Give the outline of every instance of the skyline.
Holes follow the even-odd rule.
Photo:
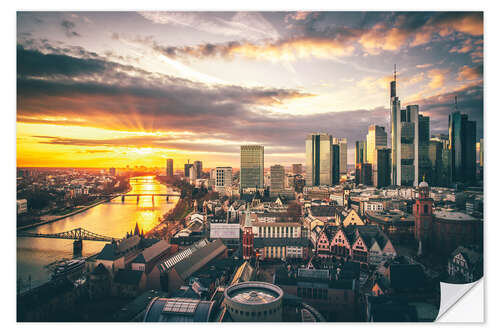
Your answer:
[[[477,142],[483,137],[483,24],[482,13],[326,12],[221,12],[166,12],[126,13],[110,12],[42,13],[18,12],[17,17],[17,166],[122,167],[129,165],[163,166],[167,157],[176,161],[203,160],[204,167],[228,166],[239,167],[239,147],[244,144],[263,144],[266,148],[265,165],[305,163],[304,139],[310,132],[325,132],[348,141],[348,165],[354,163],[354,144],[366,136],[369,125],[384,126],[389,135],[389,84],[395,62],[398,67],[398,94],[404,106],[418,103],[421,114],[431,117],[431,134],[448,133],[448,113],[453,112],[453,96],[458,95],[459,110],[477,122]]]

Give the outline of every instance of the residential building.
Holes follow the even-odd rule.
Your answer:
[[[452,281],[450,282],[459,283],[472,283],[483,277],[483,257],[480,251],[468,247],[460,246],[453,251],[448,262],[448,274]]]
[[[232,167],[216,167],[215,172],[215,191],[230,196],[229,194],[232,193]]]

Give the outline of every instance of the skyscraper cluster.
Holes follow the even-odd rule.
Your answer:
[[[307,136],[306,141],[306,186],[334,185],[339,183],[339,179],[342,168],[342,145],[345,145],[345,151],[347,144],[347,139],[333,139],[331,135],[324,133],[314,133]],[[345,166],[345,170],[347,170],[347,166]],[[339,142],[337,144],[333,142]]]

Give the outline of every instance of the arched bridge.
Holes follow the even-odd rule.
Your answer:
[[[17,234],[18,237],[31,237],[42,238],[65,239],[74,240],[73,245],[73,251],[75,257],[81,255],[83,246],[83,240],[94,241],[110,242],[114,240],[112,237],[105,236],[97,234],[82,228],[77,228],[67,231],[58,233],[50,234],[35,233],[23,232]]]
[[[49,238],[64,239],[79,240],[84,240],[97,241],[110,242],[114,238],[110,237],[97,234],[82,228],[77,228],[67,231],[58,233],[50,234],[34,233],[24,232],[18,233],[18,237],[26,237]]]

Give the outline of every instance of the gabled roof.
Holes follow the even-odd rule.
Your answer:
[[[454,257],[459,253],[463,255],[468,264],[472,267],[478,263],[482,261],[482,255],[478,252],[472,249],[462,246],[460,246],[452,252],[452,257]]]
[[[156,258],[167,251],[170,247],[172,245],[167,242],[169,241],[164,240],[160,240],[160,241],[147,248],[135,258],[132,262],[133,263],[147,263]]]
[[[161,273],[165,273],[173,269],[177,272],[182,279],[185,279],[208,263],[228,248],[223,243],[219,238],[211,242],[203,238],[202,240],[194,244],[188,248],[180,252],[157,265]]]

